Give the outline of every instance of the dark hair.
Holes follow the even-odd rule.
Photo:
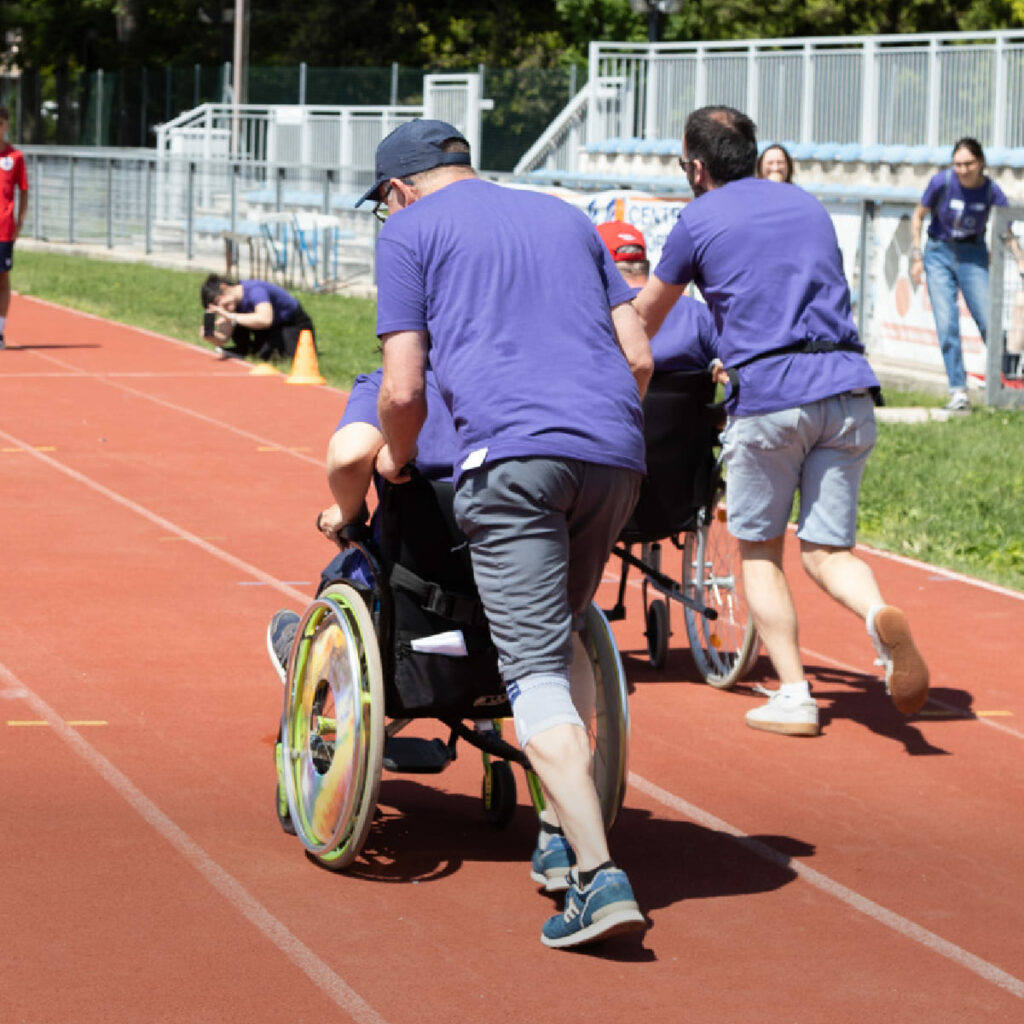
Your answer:
[[[786,163],[785,182],[790,183],[792,182],[794,167],[793,159],[788,151],[782,144],[776,143],[772,143],[765,147],[756,161],[755,174],[756,178],[764,178],[763,164],[767,153],[772,150],[778,150],[782,153]]]
[[[981,145],[974,137],[965,137],[957,140],[952,149],[953,156],[961,148],[965,148],[977,159],[983,164],[985,163],[985,156]]]
[[[6,106],[0,105],[0,120],[5,120],[10,121],[10,116],[8,108]]]
[[[203,283],[201,287],[201,303],[204,309],[219,300],[221,288],[225,286],[230,287],[236,283],[229,279],[216,274],[210,274]]]
[[[757,158],[756,127],[751,119],[736,109],[724,106],[708,106],[694,111],[688,116],[683,137],[687,159],[701,159],[714,182],[719,185],[753,175]]]

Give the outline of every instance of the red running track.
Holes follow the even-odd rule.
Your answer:
[[[312,527],[326,494],[321,458],[344,398],[331,388],[290,387],[187,345],[16,296],[11,347],[0,355],[0,535],[4,572],[0,612],[0,916],[4,930],[0,1022],[380,1022],[467,1021],[976,1022],[1024,1020],[1023,669],[1016,643],[1023,596],[869,552],[888,599],[907,608],[933,669],[934,698],[921,715],[906,720],[888,706],[862,625],[819,597],[793,566],[806,663],[823,711],[824,735],[805,741],[749,731],[742,713],[758,699],[747,684],[722,693],[697,681],[676,609],[669,665],[659,674],[647,667],[635,587],[628,618],[615,626],[634,692],[630,793],[611,840],[614,856],[630,874],[651,926],[641,941],[626,936],[580,954],[550,951],[539,943],[539,926],[555,906],[527,877],[534,829],[524,790],[513,826],[499,833],[482,822],[479,761],[471,749],[440,777],[387,778],[367,854],[344,876],[318,869],[275,823],[272,745],[282,693],[264,650],[264,628],[276,607],[302,608],[330,551]]]

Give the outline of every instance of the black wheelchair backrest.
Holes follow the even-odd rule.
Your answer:
[[[623,541],[653,541],[675,535],[691,527],[697,511],[708,501],[714,467],[713,448],[723,424],[721,409],[713,407],[715,387],[709,372],[666,371],[654,373],[643,405],[647,471],[636,508],[622,534]]]

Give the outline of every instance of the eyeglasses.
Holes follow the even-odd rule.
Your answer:
[[[697,161],[696,159],[685,159],[680,157],[678,160],[679,165],[684,174],[689,174],[689,168],[693,166]]]
[[[393,188],[389,183],[380,200],[375,205],[372,211],[374,216],[382,223],[386,222],[389,212],[387,208],[387,200]]]

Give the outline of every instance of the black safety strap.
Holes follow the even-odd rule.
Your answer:
[[[390,583],[395,587],[403,590],[417,598],[422,608],[436,615],[474,626],[485,625],[487,621],[480,599],[446,591],[435,583],[423,579],[405,567],[395,563],[390,572]]]
[[[864,355],[864,349],[859,343],[848,341],[834,341],[822,339],[804,339],[774,349],[756,354],[724,370],[732,387],[727,401],[734,401],[738,398],[740,387],[738,370],[749,365],[767,358],[786,354],[827,353],[838,351],[851,351]],[[885,405],[880,386],[876,386],[869,389],[876,406]]]

